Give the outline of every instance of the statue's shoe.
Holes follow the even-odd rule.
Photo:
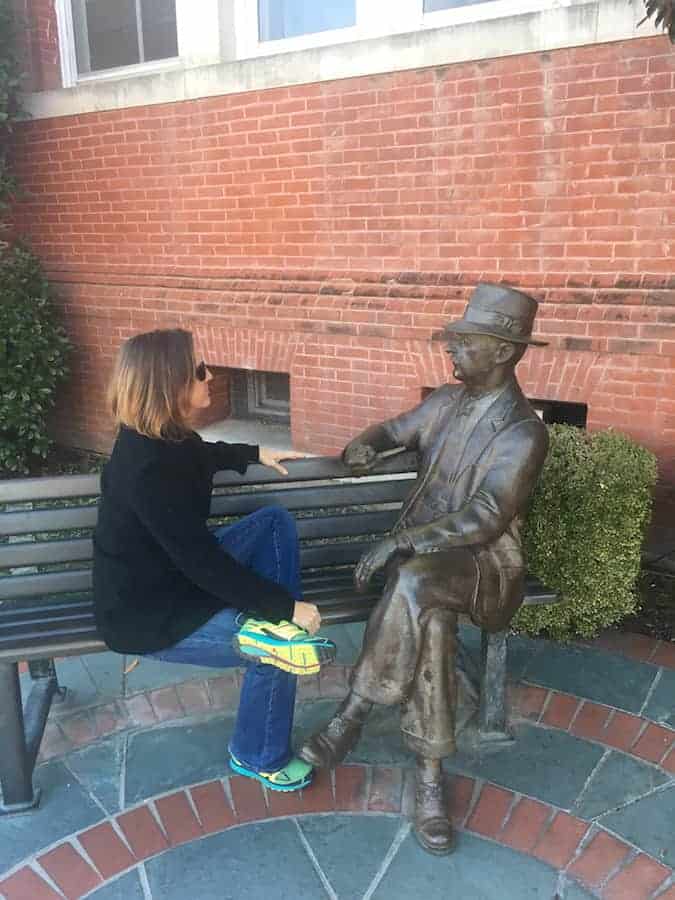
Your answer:
[[[355,746],[360,737],[364,722],[336,714],[324,728],[308,739],[300,749],[297,756],[315,768],[333,768],[339,764]]]
[[[427,782],[421,781],[418,776],[416,787],[415,810],[413,824],[414,835],[423,849],[430,853],[438,855],[446,855],[454,850],[454,833],[448,817],[445,795],[442,782]]]

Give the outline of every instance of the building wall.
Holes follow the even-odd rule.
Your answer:
[[[654,37],[548,52],[30,121],[20,127],[16,155],[20,178],[30,196],[16,210],[17,223],[46,264],[76,348],[71,381],[54,420],[64,441],[105,449],[111,439],[101,391],[119,341],[139,330],[180,324],[193,330],[205,359],[213,365],[290,373],[293,433],[297,448],[333,452],[355,431],[418,401],[423,388],[440,384],[449,374],[438,331],[447,318],[458,314],[477,280],[509,280],[542,300],[537,328],[550,347],[529,351],[518,372],[529,396],[588,402],[590,428],[615,426],[658,451],[666,478],[674,477],[675,413],[675,276],[673,272],[675,139],[675,55],[666,38]]]
[[[21,39],[20,49],[23,69],[26,76],[26,88],[32,91],[39,91],[57,89],[62,85],[59,52],[58,31],[54,0],[12,0]]]

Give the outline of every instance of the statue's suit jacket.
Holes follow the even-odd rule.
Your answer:
[[[369,430],[355,440],[370,443],[380,450],[401,445],[417,451],[419,458],[418,478],[404,506],[394,531],[400,544],[416,554],[443,553],[466,547],[476,561],[476,584],[467,609],[475,623],[490,630],[504,629],[522,601],[525,567],[520,535],[521,516],[543,465],[548,447],[548,432],[513,378],[487,407],[474,426],[457,438],[456,429],[462,428],[461,409],[468,397],[463,385],[445,385],[436,390],[420,406]],[[452,553],[448,553],[448,589],[452,590]]]

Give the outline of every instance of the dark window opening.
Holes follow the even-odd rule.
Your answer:
[[[176,57],[178,53],[175,0],[72,0],[78,72],[82,74],[151,61]]]
[[[586,429],[588,407],[587,403],[550,400],[545,400],[529,398],[534,409],[546,424],[567,424]]]
[[[230,369],[230,401],[231,413],[234,418],[250,419],[271,424],[290,424],[290,380],[288,374],[283,373]]]
[[[586,429],[588,408],[586,403],[529,398],[531,405],[546,424],[567,424]],[[430,387],[421,387],[421,401],[425,400],[435,389]]]

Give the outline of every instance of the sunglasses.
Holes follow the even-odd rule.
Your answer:
[[[196,367],[195,372],[195,376],[198,381],[202,382],[206,380],[207,374],[207,368],[205,362],[201,361]]]

